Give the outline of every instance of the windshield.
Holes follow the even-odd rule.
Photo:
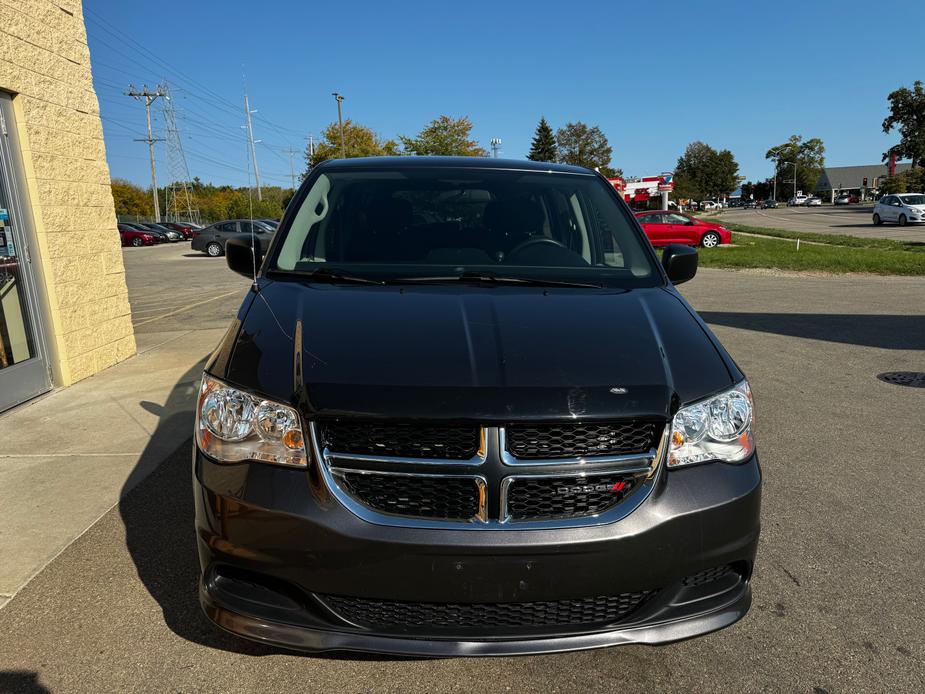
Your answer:
[[[925,205],[925,195],[919,194],[915,194],[911,195],[903,195],[899,196],[905,205]]]
[[[593,282],[608,286],[651,286],[662,281],[629,214],[599,177],[589,174],[438,167],[403,170],[334,171],[319,175],[303,199],[268,269],[309,274],[324,269],[385,281],[429,278],[452,279],[471,275]]]

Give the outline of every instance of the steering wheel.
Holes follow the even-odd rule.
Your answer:
[[[506,257],[510,258],[527,248],[538,245],[552,245],[566,250],[570,250],[563,243],[551,238],[542,236],[544,237],[536,237],[528,239],[518,244],[507,253]]]

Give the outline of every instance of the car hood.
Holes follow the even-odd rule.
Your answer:
[[[666,417],[679,405],[725,388],[743,377],[704,324],[674,289],[595,290],[431,285],[374,287],[261,281],[260,290],[249,295],[250,308],[242,308],[240,330],[231,331],[206,368],[218,377],[271,398],[297,404],[306,416],[349,416],[508,421],[524,418],[601,418],[630,415]]]

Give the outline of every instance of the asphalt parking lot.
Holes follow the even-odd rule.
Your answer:
[[[925,390],[888,384],[875,377],[886,371],[925,371],[925,278],[841,277],[705,270],[682,289],[748,375],[757,400],[758,444],[765,476],[762,537],[754,580],[755,599],[748,617],[729,629],[702,638],[661,647],[628,646],[598,651],[520,658],[422,660],[350,655],[303,656],[270,649],[218,633],[201,615],[196,598],[197,562],[192,532],[188,442],[66,550],[0,611],[0,691],[54,692],[145,691],[601,691],[872,692],[925,690],[925,623],[922,491],[925,485],[921,440]],[[139,333],[158,340],[194,326],[222,326],[233,316],[248,281],[229,272],[223,260],[189,256],[185,243],[124,251],[133,313]],[[169,398],[189,398],[179,387]]]
[[[775,209],[726,209],[718,217],[723,221],[755,226],[816,233],[837,234],[871,238],[882,238],[900,241],[925,243],[925,224],[901,226],[885,223],[877,227],[872,224],[872,205],[863,205],[808,207],[787,207],[782,205]]]

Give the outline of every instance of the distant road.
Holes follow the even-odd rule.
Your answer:
[[[884,224],[878,227],[872,224],[872,206],[853,205],[840,207],[827,206],[807,208],[782,206],[775,209],[762,210],[756,209],[726,209],[718,216],[722,221],[747,225],[817,233],[839,234],[862,237],[891,239],[901,241],[925,242],[925,225],[908,225],[904,228],[894,224]]]

